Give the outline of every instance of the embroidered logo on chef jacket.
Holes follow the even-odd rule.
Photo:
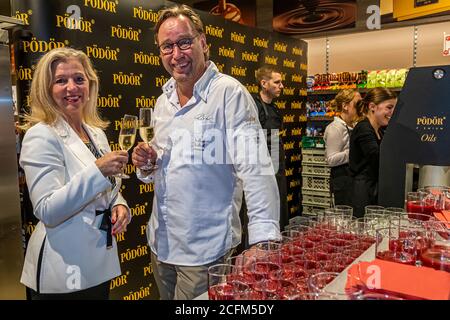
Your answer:
[[[211,120],[213,118],[204,114],[201,114],[196,117],[197,120],[194,121],[194,126],[193,147],[194,151],[204,151],[205,147],[214,140],[215,135],[210,133],[215,129],[215,122]]]

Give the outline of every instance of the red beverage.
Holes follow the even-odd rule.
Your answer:
[[[351,246],[351,242],[350,241],[336,238],[337,239],[331,239],[330,238],[329,243],[337,247],[343,248],[345,247],[349,247]]]
[[[290,299],[288,298],[296,293],[297,293],[296,285],[292,282],[291,281],[282,279],[278,281],[279,285],[278,287],[277,294],[281,299]]]
[[[233,287],[231,284],[223,283],[219,284],[209,287],[208,291],[208,295],[210,300],[234,300]]]
[[[358,237],[356,235],[349,233],[339,233],[335,236],[339,239],[348,240],[353,241],[351,240],[356,240]]]
[[[337,248],[329,243],[327,242],[322,245],[322,250],[330,254],[332,253],[336,253],[337,252]]]
[[[302,243],[302,247],[306,249],[310,249],[314,248],[315,244],[315,243],[309,240],[308,240],[304,239],[306,240]]]
[[[290,248],[290,253],[292,256],[304,254],[305,250],[299,246],[295,245],[292,245]]]
[[[274,263],[268,262],[256,262],[254,265],[254,276],[255,280],[269,279],[269,273],[271,272],[278,271],[280,270],[280,266]]]
[[[435,210],[435,208],[433,204],[428,204],[418,201],[408,201],[406,207],[407,207],[408,217],[412,219],[417,219],[422,220],[423,218],[419,216],[410,213],[415,213],[426,214],[431,216]]]
[[[294,263],[289,263],[291,264],[286,264],[282,266],[282,270],[281,273],[277,273],[273,274],[272,272],[271,277],[272,279],[279,278],[287,280],[297,280],[301,278],[303,278],[307,276],[306,272],[296,264]]]
[[[324,251],[319,248],[316,252],[315,255],[315,260],[318,261],[322,261],[329,260],[329,254],[325,251]]]
[[[322,229],[321,228],[320,233],[323,237],[327,239],[336,237],[337,233],[335,230],[327,229]]]
[[[416,260],[414,255],[404,252],[383,251],[381,252],[377,252],[376,257],[377,258],[382,260],[411,265],[415,265]]]
[[[279,284],[278,280],[263,279],[265,280],[258,281],[254,283],[253,288],[257,293],[258,291],[258,296],[261,296],[263,300],[266,299],[272,299],[277,297],[277,290],[279,290]]]
[[[309,234],[306,236],[306,240],[307,239],[311,241],[316,243],[319,242],[323,241],[324,237],[320,235],[316,234]]]
[[[293,262],[294,260],[291,255],[287,254],[285,255],[284,253],[282,256],[282,264],[285,264]]]
[[[323,265],[322,267],[325,272],[338,272],[338,267],[337,269],[336,264],[330,261],[326,261]]]
[[[404,250],[403,246],[404,244],[402,240],[389,240],[389,250],[393,252],[400,252]]]
[[[427,249],[422,253],[420,258],[424,266],[448,272],[450,272],[450,250],[441,246],[434,246],[434,247]]]
[[[348,255],[352,260],[353,258],[352,262],[362,254],[365,250],[359,249],[361,248],[358,248],[354,249],[350,249],[345,251],[344,254]]]
[[[255,279],[254,275],[253,270],[247,269],[245,269],[242,276],[244,284],[245,283],[246,283],[251,286],[254,283]]]
[[[375,239],[372,237],[366,236],[368,237],[365,237],[361,238],[358,244],[358,248],[364,251],[371,247],[375,242]]]
[[[307,281],[306,283],[306,278],[302,278],[296,281],[295,280],[295,284],[296,288],[299,292],[306,293],[309,291],[308,288]]]
[[[301,268],[303,268],[307,274],[311,274],[315,273],[320,269],[320,265],[318,262],[311,260],[296,260],[295,263]]]

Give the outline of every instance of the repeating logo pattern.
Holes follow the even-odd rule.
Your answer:
[[[154,107],[158,96],[162,93],[161,88],[169,78],[161,63],[158,49],[154,42],[153,29],[159,9],[171,3],[163,1],[150,1],[135,3],[119,0],[12,0],[12,6],[14,14],[25,23],[26,32],[14,37],[15,59],[18,78],[18,104],[22,113],[28,111],[30,103],[28,93],[35,66],[40,56],[54,48],[68,46],[84,51],[91,59],[100,77],[100,93],[98,99],[98,106],[103,118],[112,122],[106,132],[112,150],[118,150],[118,132],[123,114],[139,114],[139,108]],[[283,75],[284,89],[282,95],[276,104],[283,118],[284,128],[280,134],[283,140],[286,157],[286,172],[288,183],[288,206],[291,214],[296,214],[299,209],[301,155],[300,146],[305,124],[302,120],[305,116],[307,47],[305,42],[265,31],[244,26],[204,13],[200,13],[205,26],[205,31],[210,50],[210,57],[216,64],[221,72],[233,76],[245,86],[251,94],[257,94],[259,89],[255,79],[255,70],[263,64],[271,64],[279,68]],[[122,192],[129,204],[133,217],[127,232],[118,235],[119,258],[124,274],[111,282],[111,299],[158,299],[158,294],[150,263],[150,250],[147,244],[146,225],[151,213],[154,189],[152,184],[142,184],[135,176],[136,169],[130,162],[125,172],[133,177],[123,183]],[[28,196],[23,172],[19,172],[22,198],[24,245],[32,233],[36,223]],[[70,270],[71,285],[77,285],[76,269]]]

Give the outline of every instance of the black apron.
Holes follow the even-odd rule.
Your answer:
[[[370,205],[378,205],[378,183],[364,174],[360,174],[353,178],[353,193],[352,197],[353,215],[357,218],[363,217],[365,213],[365,206]]]

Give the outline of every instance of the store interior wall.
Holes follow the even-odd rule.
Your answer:
[[[413,66],[413,54],[414,26],[402,28],[376,31],[329,37],[329,68],[328,72],[332,73],[336,72],[368,70],[378,70],[394,68],[409,68]],[[418,32],[416,66],[446,65],[450,63],[450,57],[442,56],[444,31],[450,34],[450,22],[417,26]],[[308,47],[308,75],[313,75],[319,73],[326,73],[326,38],[319,38],[315,39],[307,39]]]

